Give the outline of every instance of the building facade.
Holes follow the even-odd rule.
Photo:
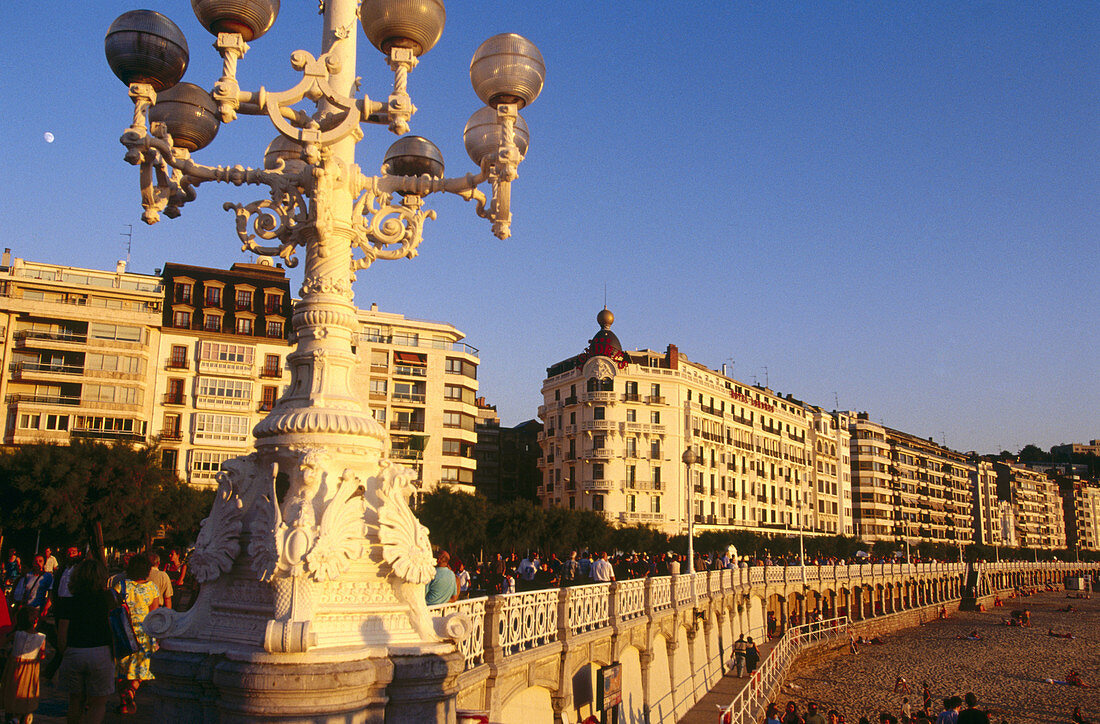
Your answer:
[[[1095,551],[1100,550],[1100,485],[1079,480],[1071,480],[1063,489],[1063,495],[1065,510],[1067,545],[1070,549]]]
[[[370,309],[358,311],[359,334],[355,347],[357,367],[353,377],[353,386],[363,403],[390,434],[391,458],[417,471],[416,484],[423,494],[444,483],[466,492],[474,492],[476,430],[479,351],[464,342],[465,334],[446,323],[407,319],[401,314],[380,312],[373,304]]]
[[[287,354],[291,299],[289,283],[284,270],[269,263],[235,264],[228,270],[167,263],[161,272],[165,296],[155,385],[156,405],[153,434],[159,435],[164,463],[193,485],[212,488],[222,461],[253,451],[252,429],[271,409],[291,378],[285,360]]]
[[[4,400],[3,415],[4,445],[69,441],[71,437],[133,441],[145,440],[155,404],[153,393],[163,297],[160,278],[126,271],[124,261],[110,272],[12,259],[8,249],[0,260],[0,336],[6,372],[0,382],[0,399]]]
[[[606,308],[596,318],[601,327],[584,352],[549,367],[542,387],[541,480],[537,492],[542,505],[600,511],[611,521],[626,524],[649,524],[671,534],[686,531],[689,518],[703,529],[732,527],[773,533],[799,531],[821,534],[839,533],[851,516],[847,477],[842,467],[846,462],[847,431],[830,414],[765,388],[753,387],[691,361],[671,343],[663,353],[647,350],[624,352],[611,327],[614,317]],[[690,446],[698,461],[689,468],[680,459]]]
[[[994,463],[999,498],[1009,502],[1014,512],[1015,544],[1022,547],[1048,549],[1064,549],[1066,545],[1066,529],[1064,513],[1064,504],[1056,483],[1041,472],[1035,471],[1014,463],[998,461]]]
[[[1005,544],[1006,532],[1002,524],[1001,502],[997,494],[997,475],[992,463],[977,456],[971,456],[969,472],[971,477],[971,487],[973,498],[973,516],[975,531],[974,542],[984,545],[1000,546]]]
[[[866,413],[858,413],[852,419],[851,438],[854,507],[860,537],[866,540],[893,540],[912,543],[931,542],[966,545],[974,541],[974,522],[970,467],[966,456],[931,441],[872,422]]]

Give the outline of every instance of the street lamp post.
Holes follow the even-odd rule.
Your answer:
[[[425,222],[436,214],[424,206],[425,196],[444,191],[472,201],[500,239],[510,235],[510,187],[528,147],[528,128],[518,112],[538,97],[546,70],[537,47],[521,36],[506,33],[486,40],[475,53],[469,70],[474,90],[485,105],[469,117],[462,138],[478,172],[446,179],[441,151],[427,139],[407,133],[415,109],[408,91],[409,74],[440,38],[446,17],[442,0],[323,0],[320,56],[298,49],[289,58],[302,79],[286,91],[242,90],[237,80],[237,63],[276,20],[279,0],[191,0],[201,24],[215,36],[224,71],[210,92],[182,80],[189,58],[186,39],[171,19],[150,10],[127,11],[112,23],[105,40],[107,60],[134,100],[133,121],[121,136],[126,161],[138,167],[144,222],[177,217],[203,183],[267,186],[267,197],[247,204],[228,203],[243,250],[297,264],[297,249],[304,250],[304,277],[292,321],[291,384],[254,432],[256,452],[222,463],[214,505],[199,535],[189,565],[202,589],[187,614],[160,608],[145,620],[145,628],[162,642],[154,664],[162,696],[158,719],[196,719],[213,705],[231,720],[328,721],[334,716],[366,721],[453,719],[453,692],[443,691],[458,658],[452,640],[469,621],[431,619],[422,590],[436,568],[427,532],[408,507],[415,473],[388,459],[388,436],[351,390],[357,318],[351,289],[355,273],[377,261],[415,257]],[[213,141],[220,126],[243,116],[266,117],[276,135],[264,153],[263,168],[200,165],[191,156]],[[380,101],[359,94],[356,61],[357,23],[385,58],[393,77],[392,88]],[[380,125],[400,136],[379,159],[380,175],[365,175],[354,158],[365,125]],[[215,704],[194,676],[217,665]],[[277,479],[287,492],[276,496]],[[396,678],[406,685],[386,688]]]
[[[691,475],[691,466],[697,462],[698,458],[692,447],[688,447],[684,452],[682,456],[682,460],[686,466],[688,490],[688,573],[694,573],[694,489],[694,485]]]

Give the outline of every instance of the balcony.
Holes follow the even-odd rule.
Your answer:
[[[251,398],[230,397],[213,395],[197,395],[195,399],[195,407],[199,409],[231,409],[244,410],[252,407],[252,402]],[[166,403],[167,404],[183,404],[181,403]]]
[[[592,391],[590,392],[585,392],[581,394],[581,401],[588,403],[614,403],[617,399],[616,393],[609,391]]]
[[[260,374],[260,378],[281,379],[283,372],[283,368],[280,366],[266,366],[261,369]]]
[[[395,420],[390,423],[390,429],[394,431],[403,432],[424,432],[424,423],[419,421],[403,421]]]
[[[638,392],[628,392],[624,393],[622,399],[626,402],[639,402],[641,398]]]
[[[665,396],[657,395],[650,395],[646,397],[646,404],[665,404],[666,400]]]
[[[593,480],[583,481],[581,485],[584,490],[609,491],[614,489],[614,482],[609,479],[591,479]]]
[[[161,441],[174,442],[178,442],[182,440],[182,432],[177,429],[172,430],[165,430],[161,432],[160,437]]]
[[[424,393],[399,392],[395,391],[392,394],[392,399],[403,401],[424,404],[426,397]]]
[[[695,483],[694,488],[695,493],[699,494],[703,494],[705,491],[705,486],[701,484],[696,484]]]
[[[604,460],[611,459],[613,456],[612,451],[608,448],[595,448],[589,450],[584,453],[585,458],[597,460]]]
[[[394,459],[418,461],[422,459],[423,455],[423,451],[415,450],[404,448],[391,448],[390,457]]]
[[[185,357],[180,358],[178,357],[169,357],[165,362],[165,368],[171,370],[187,370],[189,367],[189,360]]]
[[[9,369],[19,377],[21,378],[25,376],[29,373],[33,376],[37,376],[42,374],[51,375],[79,376],[83,374],[84,370],[83,365],[60,364],[33,362],[19,362],[10,364]]]
[[[15,332],[13,336],[17,347],[25,347],[28,340],[36,342],[53,342],[65,344],[85,344],[87,341],[87,335],[65,332],[48,332],[32,330],[22,330]]]
[[[201,374],[210,374],[251,377],[253,375],[254,365],[250,363],[233,361],[211,360],[199,360],[198,365],[198,372]]]
[[[406,365],[394,365],[394,374],[400,376],[427,377],[426,368]]]
[[[564,405],[574,405],[578,403],[578,398],[575,395],[567,397],[563,400]]]
[[[186,397],[184,393],[180,392],[180,393],[169,392],[164,394],[163,404],[170,405],[184,405]]]
[[[79,397],[39,395],[17,393],[15,394],[9,394],[6,399],[6,404],[23,403],[43,405],[76,406],[82,404]]]
[[[616,422],[608,420],[590,420],[581,422],[581,431],[611,431],[616,429],[618,425]]]
[[[79,428],[75,428],[70,431],[71,437],[81,438],[136,442],[141,442],[145,440],[145,436],[139,433],[129,431],[107,430]]]

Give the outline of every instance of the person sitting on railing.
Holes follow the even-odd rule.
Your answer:
[[[435,605],[454,601],[458,599],[459,591],[456,577],[449,567],[450,555],[446,550],[442,550],[438,553],[434,579],[425,586],[425,597],[427,605]]]

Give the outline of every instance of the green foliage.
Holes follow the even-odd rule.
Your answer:
[[[0,525],[9,530],[41,530],[44,535],[73,541],[89,538],[96,522],[102,526],[105,544],[121,546],[135,546],[147,543],[162,529],[173,542],[190,542],[197,532],[199,523],[212,502],[212,493],[191,488],[180,481],[172,471],[162,469],[156,448],[149,446],[111,445],[96,441],[76,439],[69,445],[43,444],[23,446],[0,454]]]

